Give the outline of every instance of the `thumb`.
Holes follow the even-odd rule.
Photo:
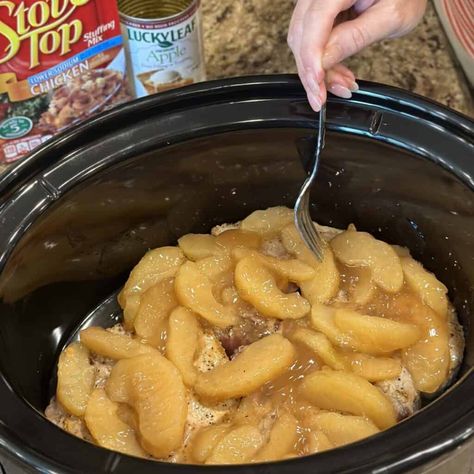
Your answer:
[[[325,70],[329,69],[373,43],[389,36],[395,32],[399,26],[398,18],[395,18],[382,8],[379,8],[380,4],[376,4],[364,12],[356,19],[339,24],[332,31],[323,55],[322,61],[322,65]]]

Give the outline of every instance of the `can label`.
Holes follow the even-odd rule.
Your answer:
[[[125,56],[116,2],[106,2],[102,0],[1,0],[0,5],[0,161],[11,162],[30,152],[57,133],[105,109],[130,98],[126,88]]]
[[[160,20],[149,20],[134,18],[121,13],[122,30],[126,45],[130,82],[134,85],[136,96],[141,97],[151,94],[205,80],[199,1],[194,1],[186,10],[179,14],[169,18]]]

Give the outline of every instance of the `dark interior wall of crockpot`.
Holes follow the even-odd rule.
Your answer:
[[[122,284],[126,274],[147,249],[166,244],[175,244],[178,237],[188,232],[208,232],[214,224],[238,220],[256,209],[276,205],[293,205],[299,187],[305,175],[302,164],[308,161],[313,143],[310,131],[302,129],[267,129],[230,132],[169,146],[142,156],[135,156],[87,179],[51,206],[23,237],[8,261],[0,280],[0,315],[0,358],[3,371],[17,390],[38,409],[43,409],[48,400],[51,379],[59,350],[85,315]],[[468,315],[473,304],[471,293],[474,283],[474,264],[470,245],[474,231],[474,204],[471,190],[448,172],[427,160],[376,141],[330,132],[313,200],[313,217],[321,223],[343,228],[353,221],[359,229],[369,231],[389,242],[404,245],[446,284],[465,325],[469,329]],[[465,367],[474,363],[474,345],[469,331],[468,340],[469,351]]]

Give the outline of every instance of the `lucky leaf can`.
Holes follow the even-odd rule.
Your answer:
[[[118,2],[128,64],[129,81],[133,85],[136,97],[140,97],[205,80],[205,71],[203,49],[200,0],[119,0]]]

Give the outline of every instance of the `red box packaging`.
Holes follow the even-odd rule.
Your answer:
[[[86,119],[92,115],[131,98],[126,83],[126,66],[117,5],[115,0],[9,0],[0,2],[0,161],[11,162],[30,152],[36,147],[59,132]]]

